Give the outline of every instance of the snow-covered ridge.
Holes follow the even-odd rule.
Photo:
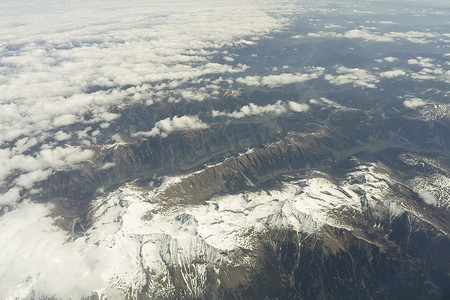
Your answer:
[[[448,104],[434,104],[432,105],[428,105],[423,107],[419,112],[420,116],[425,120],[428,121],[432,121],[444,119],[450,120],[450,105]]]
[[[192,264],[194,269],[182,271],[191,295],[199,295],[207,273],[208,268],[220,268],[220,261],[227,261],[227,257],[240,249],[254,249],[257,243],[255,237],[264,231],[276,229],[289,229],[310,234],[320,234],[321,225],[329,225],[352,230],[351,224],[336,217],[336,212],[345,208],[351,210],[362,218],[361,189],[368,195],[381,199],[389,192],[389,179],[373,173],[373,167],[367,166],[356,170],[349,175],[349,180],[337,185],[326,179],[326,174],[316,173],[308,178],[286,182],[281,190],[264,190],[214,197],[202,205],[166,208],[162,209],[159,203],[152,203],[152,199],[159,191],[149,192],[130,187],[120,189],[105,198],[96,200],[96,212],[94,216],[94,225],[83,238],[88,242],[98,243],[100,247],[113,253],[111,263],[103,273],[110,285],[122,291],[138,290],[147,284],[167,295],[171,294],[168,267],[173,266],[181,267]],[[387,207],[379,212],[381,217],[386,212],[394,217],[403,212],[401,208],[387,201],[380,207]],[[243,260],[242,264],[251,264],[255,262],[251,260]],[[146,270],[150,270],[150,280],[144,276]],[[169,185],[177,180],[168,180],[163,185]],[[372,207],[381,206],[370,199]],[[200,259],[201,264],[193,263]]]
[[[379,223],[388,223],[408,210],[415,214],[393,190],[396,181],[390,177],[382,164],[361,164],[350,171],[345,178],[338,182],[332,182],[327,174],[316,171],[305,177],[285,177],[280,188],[241,192],[233,195],[215,196],[204,203],[195,205],[169,205],[153,200],[169,186],[178,183],[177,177],[166,180],[159,186],[146,188],[136,187],[131,184],[124,186],[105,196],[97,198],[92,204],[91,211],[92,226],[81,236],[74,240],[64,242],[64,251],[77,253],[77,259],[83,264],[91,266],[86,272],[96,279],[92,284],[92,291],[102,299],[136,298],[144,293],[148,297],[175,297],[174,281],[183,284],[187,297],[201,297],[207,282],[218,279],[228,267],[258,268],[255,256],[244,253],[257,253],[261,235],[273,231],[293,230],[302,234],[322,236],[322,227],[329,226],[351,231],[360,229],[368,223],[381,230]],[[31,275],[25,288],[20,282],[8,294],[10,299],[25,299],[38,289],[43,275]],[[368,219],[366,213],[370,209],[373,213],[373,219]],[[54,245],[58,252],[60,246]]]
[[[407,165],[432,170],[432,173],[427,176],[420,175],[409,179],[407,183],[411,189],[419,195],[425,203],[443,209],[450,210],[450,178],[446,170],[442,169],[439,163],[435,160],[419,156],[403,154],[399,156],[401,161]]]

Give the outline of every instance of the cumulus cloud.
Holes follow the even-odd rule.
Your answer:
[[[403,104],[405,107],[413,109],[419,107],[423,106],[427,104],[427,102],[422,99],[418,98],[410,98],[412,99],[405,100],[403,103]]]
[[[316,79],[322,75],[325,69],[321,67],[313,67],[308,69],[308,73],[285,73],[273,75],[261,76],[249,76],[237,78],[236,82],[252,86],[264,86],[273,87],[297,83],[301,83],[309,80]]]
[[[302,112],[306,111],[310,109],[309,105],[302,103],[298,103],[293,101],[285,102],[278,100],[276,103],[263,106],[260,106],[253,103],[244,106],[239,110],[230,113],[217,111],[213,110],[211,115],[214,117],[223,116],[238,119],[252,116],[256,116],[266,114],[276,114],[276,115],[285,113],[289,111],[296,112]]]
[[[72,136],[69,133],[61,131],[58,131],[54,136],[54,138],[58,141],[62,141],[67,140]]]
[[[133,134],[133,136],[141,136],[145,137],[156,136],[167,137],[170,133],[175,132],[190,130],[195,130],[208,128],[208,125],[200,120],[198,116],[182,116],[180,117],[176,116],[172,118],[169,117],[160,121],[156,122],[154,127],[150,131],[146,132],[138,132]]]
[[[368,71],[363,69],[357,68],[349,68],[342,66],[337,66],[336,71],[337,75],[327,74],[323,77],[332,84],[336,85],[353,84],[354,87],[372,88],[376,88],[375,82],[376,83],[380,82],[379,81],[376,76],[372,74]]]
[[[436,206],[437,206],[438,202],[437,198],[433,193],[426,191],[419,194],[419,195],[423,201],[425,203],[429,205]]]
[[[401,76],[405,76],[406,74],[406,72],[402,70],[398,69],[396,69],[392,70],[383,72],[380,73],[380,76],[386,78],[393,78]]]
[[[190,90],[184,90],[180,92],[181,99],[182,98],[186,100],[197,101],[202,101],[209,97],[210,97],[211,94],[207,92],[205,88],[203,88],[196,91]]]
[[[407,63],[416,69],[418,66],[422,69],[411,73],[411,78],[415,80],[437,80],[445,82],[450,82],[449,78],[450,71],[446,70],[445,66],[443,66],[435,61],[434,59],[420,56],[412,59],[408,59]]]
[[[384,60],[388,62],[393,62],[398,60],[398,58],[392,57],[385,57]]]
[[[302,112],[306,111],[310,109],[309,105],[303,103],[299,103],[291,101],[290,100],[287,104],[289,109],[294,112]]]
[[[429,58],[425,58],[420,56],[414,59],[408,59],[407,63],[411,65],[417,65],[426,68],[434,68],[433,59]]]

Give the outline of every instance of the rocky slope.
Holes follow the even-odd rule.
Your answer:
[[[61,216],[57,224],[71,232],[77,242],[106,253],[103,263],[108,266],[101,275],[106,281],[104,289],[93,291],[92,299],[107,299],[121,295],[127,299],[225,299],[260,299],[264,298],[297,299],[411,299],[442,299],[450,295],[449,256],[450,250],[449,171],[447,122],[423,120],[393,112],[383,120],[374,117],[377,112],[331,106],[318,109],[315,120],[293,116],[229,124],[225,126],[173,134],[165,138],[134,140],[125,136],[122,143],[109,144],[97,149],[97,156],[82,169],[54,173],[45,185],[44,193],[35,196],[42,200],[52,199],[54,214]],[[291,130],[300,127],[305,128],[303,132]]]
[[[166,178],[160,187],[146,188],[129,185],[93,202],[93,224],[83,238],[115,253],[108,274],[111,286],[122,291],[129,299],[142,298],[168,299],[173,298],[202,299],[244,298],[249,299],[271,298],[292,299],[334,299],[351,298],[382,299],[387,297],[395,299],[421,298],[440,299],[449,294],[448,283],[449,213],[426,203],[412,190],[392,176],[393,172],[383,163],[363,163],[354,157],[346,159],[353,164],[339,180],[322,172],[290,173],[275,179],[273,188],[255,188],[232,195],[216,196],[205,202],[178,203],[169,207],[162,199],[179,188],[185,197],[190,190],[182,189],[184,179],[197,176],[199,172],[176,178]],[[124,264],[133,261],[133,273],[124,274]],[[113,223],[116,229],[104,233],[104,228]],[[98,296],[107,297],[103,291]]]

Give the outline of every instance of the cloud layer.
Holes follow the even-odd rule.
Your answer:
[[[92,291],[102,288],[105,284],[99,271],[105,267],[104,260],[108,257],[108,253],[100,251],[97,247],[76,243],[67,243],[70,237],[54,225],[54,219],[51,215],[50,206],[25,202],[20,205],[17,209],[0,218],[0,240],[2,244],[0,251],[2,262],[0,266],[0,275],[2,279],[0,283],[0,298],[5,299],[27,299],[33,292],[36,298],[51,296],[61,299],[80,299],[84,296],[88,296]]]
[[[0,183],[11,176],[15,184],[4,187],[0,191],[0,203],[11,204],[23,188],[30,188],[34,183],[45,179],[56,169],[66,169],[83,160],[91,158],[93,154],[88,148],[94,144],[98,135],[119,117],[119,113],[112,113],[110,108],[144,102],[149,105],[156,101],[202,101],[208,97],[214,97],[217,86],[213,84],[197,89],[185,89],[183,85],[201,80],[205,77],[242,72],[248,67],[228,59],[214,63],[211,58],[217,55],[223,46],[256,42],[246,40],[249,36],[256,40],[283,26],[285,19],[268,15],[270,5],[264,5],[256,1],[221,1],[207,2],[199,0],[187,3],[180,1],[153,1],[149,3],[138,1],[118,1],[63,2],[45,1],[24,3],[20,5],[1,4],[0,15],[0,90],[0,154],[1,160]],[[175,117],[156,124],[152,135],[164,136],[174,131],[205,126],[199,120],[188,117]],[[71,152],[77,153],[77,159],[72,159]]]

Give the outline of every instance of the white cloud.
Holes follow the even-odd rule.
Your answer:
[[[354,87],[372,88],[376,88],[375,82],[376,83],[380,82],[379,81],[376,76],[370,73],[366,70],[358,68],[349,68],[342,66],[336,67],[336,73],[339,75],[326,74],[324,78],[332,84],[336,85],[353,84]]]
[[[390,21],[376,21],[377,23],[382,24],[398,24],[396,22]]]
[[[62,141],[67,140],[72,136],[69,133],[61,131],[58,131],[54,136],[54,138],[58,141]]]
[[[287,104],[289,109],[294,112],[302,112],[306,111],[310,109],[309,105],[303,103],[299,103],[291,101],[290,100]]]
[[[19,186],[29,189],[31,189],[36,182],[39,182],[44,180],[48,178],[48,177],[52,172],[51,168],[43,170],[39,169],[26,173],[22,174],[14,180],[14,183]]]
[[[308,33],[307,36],[310,37],[314,37],[325,38],[323,37],[330,38],[340,38],[344,36],[340,33],[334,32],[333,31],[327,32],[323,31],[319,31],[319,32]]]
[[[319,37],[338,38],[361,39],[366,41],[385,42],[393,42],[402,40],[406,40],[412,43],[423,44],[432,42],[438,40],[443,40],[447,39],[446,34],[441,34],[433,32],[422,32],[418,31],[400,32],[394,32],[382,33],[378,31],[376,27],[367,27],[361,26],[358,28],[352,29],[343,33],[339,33],[332,31],[323,31],[308,33],[308,37]],[[386,23],[379,23],[382,24],[388,24]]]
[[[232,63],[232,56],[225,56],[223,63],[213,63],[210,58],[219,54],[219,50],[226,45],[244,47],[254,46],[260,38],[283,27],[288,20],[282,16],[282,6],[265,4],[255,1],[191,1],[188,6],[180,1],[129,2],[121,0],[114,1],[66,2],[43,0],[38,3],[28,2],[26,6],[1,4],[0,15],[0,33],[2,40],[0,47],[0,134],[0,156],[5,157],[0,162],[0,184],[11,174],[14,182],[27,189],[34,182],[42,180],[56,169],[67,169],[81,160],[92,158],[80,146],[93,144],[105,128],[121,115],[110,111],[111,107],[124,106],[135,103],[145,103],[149,105],[164,98],[170,101],[200,101],[218,94],[216,85],[204,90],[183,88],[186,84],[197,81],[208,75],[217,75],[244,72],[248,66]],[[69,156],[60,157],[61,148],[55,148],[56,142],[67,142],[66,150],[77,149],[76,159]],[[189,124],[179,125],[176,117],[172,120],[173,130],[180,130]],[[171,132],[157,127],[154,134],[166,135]],[[33,154],[23,154],[33,146],[40,150]],[[10,190],[8,199],[15,198],[15,190]],[[192,126],[206,126],[195,122]],[[71,129],[76,124],[76,133]]]
[[[82,149],[78,147],[56,147],[49,149],[42,149],[38,152],[33,154],[27,155],[20,153],[16,153],[8,149],[0,149],[0,180],[2,180],[14,170],[29,172],[51,168],[55,170],[58,169],[65,168],[90,159],[94,156],[94,151],[87,149]]]
[[[6,192],[0,195],[0,205],[3,206],[7,205],[9,206],[15,204],[20,198],[20,196],[21,188],[17,187],[13,187]]]
[[[313,105],[322,106],[328,106],[341,107],[341,108],[343,107],[336,102],[327,98],[323,97],[316,99],[313,98],[309,100],[309,103]]]
[[[104,164],[101,168],[102,170],[106,170],[111,168],[117,165],[115,164],[117,163],[112,162],[108,162]]]
[[[436,76],[419,72],[421,73],[413,73],[411,74],[411,78],[415,80],[433,80],[437,79]]]
[[[438,202],[437,198],[433,193],[426,191],[419,194],[419,195],[424,202],[425,203],[429,205],[436,206],[437,206]]]
[[[398,58],[392,57],[385,57],[384,60],[388,62],[393,62],[398,60]]]
[[[208,128],[208,125],[200,120],[198,116],[182,116],[180,117],[176,116],[172,118],[169,117],[160,121],[156,122],[154,127],[150,131],[146,132],[138,132],[133,134],[132,136],[141,136],[145,137],[156,136],[167,137],[170,133],[175,132],[190,130],[195,130]]]
[[[408,59],[408,65],[415,66],[423,68],[419,71],[411,73],[411,78],[415,80],[437,80],[445,82],[450,82],[448,74],[450,73],[444,67],[438,63],[436,63],[434,59],[420,56],[413,59]]]
[[[421,57],[420,56],[415,59],[408,59],[408,64],[422,66],[420,67],[428,68],[432,68],[434,67],[433,60],[434,59]]]
[[[407,32],[391,32],[384,35],[385,36],[394,39],[405,39],[412,43],[414,43],[423,44],[428,43],[434,39],[438,38],[440,35],[436,33],[430,32],[409,31]]]
[[[279,99],[276,103],[263,106],[260,106],[253,103],[244,106],[239,110],[229,113],[226,112],[212,111],[212,117],[224,116],[237,119],[253,116],[256,116],[266,114],[274,114],[276,115],[285,113],[289,111],[296,112],[302,112],[306,111],[310,109],[309,105],[302,103],[292,102],[294,101],[284,102]]]
[[[101,274],[96,270],[104,267],[102,261],[109,255],[105,252],[100,253],[96,248],[69,242],[70,236],[56,227],[48,205],[35,204],[24,202],[16,210],[7,213],[0,218],[0,255],[2,259],[0,266],[0,272],[2,279],[0,283],[0,299],[27,299],[34,291],[36,299],[42,296],[52,296],[58,299],[79,299],[84,296],[90,295],[94,290],[102,288],[105,284]]]
[[[18,174],[13,181],[14,185],[5,193],[0,195],[0,205],[5,205],[14,206],[14,201],[19,200],[19,193],[24,189],[31,189],[35,183],[45,180],[56,170],[66,170],[72,168],[76,168],[79,163],[89,160],[94,156],[94,151],[87,149],[83,149],[79,147],[72,147],[41,148],[41,151],[31,154],[24,154],[19,151],[9,149],[0,149],[0,182],[4,182],[7,177],[13,173]]]
[[[180,94],[181,97],[186,100],[197,101],[202,101],[209,97],[210,97],[210,93],[200,90],[195,91],[189,90],[182,90]]]
[[[422,99],[418,98],[410,98],[412,99],[405,100],[403,103],[403,104],[405,107],[413,109],[419,107],[423,106],[427,104],[427,102]]]
[[[362,39],[367,41],[388,42],[392,42],[394,41],[392,37],[385,36],[378,33],[369,32],[369,30],[365,28],[361,29],[354,29],[347,32],[343,34],[343,37],[351,39]]]
[[[259,76],[250,76],[237,78],[236,82],[252,86],[264,86],[273,87],[297,83],[301,83],[309,80],[316,79],[322,75],[325,69],[321,67],[313,67],[307,69],[308,73],[284,73],[275,75]]]
[[[79,121],[76,115],[69,114],[65,114],[63,115],[57,116],[53,121],[53,125],[54,127],[58,127],[70,125]]]
[[[380,76],[386,78],[393,78],[401,76],[405,76],[406,74],[406,72],[402,70],[398,69],[396,69],[392,70],[383,72],[380,73]]]
[[[224,60],[228,62],[233,62],[234,60],[234,58],[227,56],[223,57]]]
[[[326,24],[325,23],[324,28],[329,29],[339,28],[343,28],[343,26],[334,24]]]

